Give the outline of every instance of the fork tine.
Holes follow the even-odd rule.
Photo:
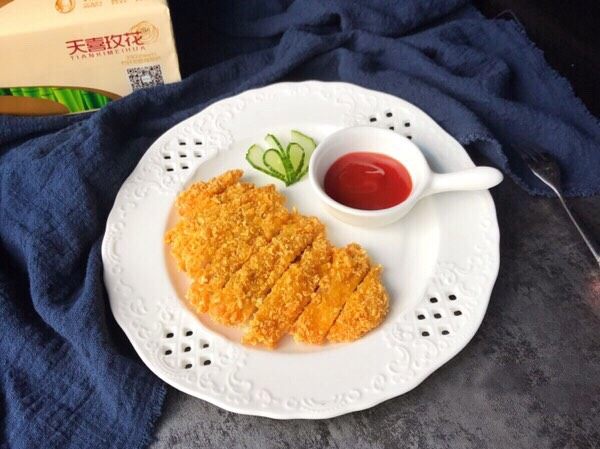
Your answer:
[[[532,158],[538,160],[539,158],[539,154],[534,147],[533,147],[528,144],[526,144],[521,146],[523,152]]]
[[[511,148],[519,155],[524,159],[527,161],[535,162],[539,161],[539,156],[537,152],[527,145],[522,145],[517,148],[516,147],[511,145]]]
[[[538,146],[534,147],[536,148],[538,156],[540,163],[552,164],[556,164],[558,163],[554,156],[546,151],[544,148]]]
[[[538,145],[539,144],[532,143],[534,144],[529,144],[529,147],[531,147],[531,150],[536,152],[542,160],[547,161],[551,161],[553,160],[550,154],[549,155],[545,148]]]

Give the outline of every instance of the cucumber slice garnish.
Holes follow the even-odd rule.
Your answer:
[[[305,151],[309,151],[311,152],[315,149],[317,145],[315,141],[310,137],[297,130],[291,130],[291,141],[297,143],[301,145]]]
[[[279,152],[282,156],[286,155],[283,147],[277,138],[272,134],[267,134],[265,138],[265,140],[269,146],[273,148]]]
[[[287,179],[285,166],[282,158],[279,152],[272,148],[264,152],[263,157],[263,161],[265,166],[269,169],[280,174],[280,176]]]
[[[264,149],[258,145],[254,144],[248,149],[246,154],[246,158],[251,165],[256,168],[261,168],[266,169],[263,162]]]
[[[279,141],[275,135],[271,134],[266,134],[265,140],[271,147],[271,148],[275,150],[281,155],[281,159],[285,168],[284,172],[289,183],[292,183],[291,174],[293,171],[289,158],[284,148]]]
[[[282,181],[287,185],[291,185],[301,179],[308,172],[308,164],[310,156],[317,145],[314,139],[296,130],[291,130],[291,142],[284,148],[275,135],[271,134],[266,135],[265,140],[270,147],[265,151],[260,145],[252,145],[247,151],[246,158],[252,167],[270,176],[272,176]]]
[[[305,155],[304,160],[303,167],[299,175],[298,180],[302,178],[308,171],[308,167],[310,158],[313,152],[317,145],[315,141],[310,137],[296,130],[291,130],[291,141],[300,145],[304,149]]]
[[[272,176],[282,181],[287,183],[287,180],[285,176],[270,169],[264,164],[263,159],[265,152],[263,148],[258,145],[254,144],[247,151],[246,155],[246,159],[250,164],[254,168],[270,176]]]
[[[293,169],[293,175],[292,177],[294,182],[298,180],[304,166],[305,156],[305,151],[301,145],[295,142],[292,142],[287,146],[286,151]]]

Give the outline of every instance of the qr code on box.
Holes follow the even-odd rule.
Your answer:
[[[156,86],[164,84],[164,81],[160,65],[153,65],[151,66],[128,68],[127,73],[132,90],[136,90],[144,88]]]

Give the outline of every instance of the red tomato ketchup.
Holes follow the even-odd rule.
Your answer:
[[[400,162],[384,154],[369,152],[353,152],[345,155],[336,160],[327,171],[324,181],[324,190],[331,198],[340,203],[353,208],[365,210],[372,210],[385,209],[396,205],[404,201],[409,195],[412,189],[412,180],[407,170]]]

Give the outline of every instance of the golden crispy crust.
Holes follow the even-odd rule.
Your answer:
[[[285,198],[271,185],[249,192],[245,203],[236,207],[233,215],[223,217],[210,225],[218,230],[213,233],[218,237],[214,240],[214,245],[206,251],[210,256],[210,263],[203,265],[202,270],[194,273],[194,282],[186,297],[198,312],[207,312],[212,296],[222,288],[233,274],[240,269],[250,256],[269,243],[276,234],[281,231],[282,227],[289,219],[291,215],[284,205]],[[205,256],[193,255],[198,258]]]
[[[386,291],[380,280],[380,276],[383,268],[379,265],[372,268],[367,275],[348,299],[337,319],[329,331],[327,339],[332,342],[348,342],[356,340],[379,325],[383,320],[387,314],[389,307],[389,299]]]
[[[314,344],[322,344],[327,334],[343,307],[348,297],[362,280],[369,269],[369,260],[366,251],[357,244],[350,244],[344,248],[334,250],[333,261],[330,269],[321,280],[317,291],[292,328],[292,333],[296,341]]]
[[[213,295],[209,309],[209,313],[214,320],[224,324],[233,325],[240,325],[247,321],[274,284],[288,268],[291,263],[295,260],[314,239],[318,235],[324,231],[324,226],[315,217],[305,217],[294,213],[289,223],[284,226],[281,231],[269,244],[261,246],[246,262],[241,269],[233,274],[223,289]]]
[[[260,306],[250,322],[249,326],[242,339],[243,343],[253,345],[263,345],[272,349],[289,330],[309,301],[318,284],[319,280],[329,268],[332,254],[332,246],[322,233],[316,238],[311,247],[306,250],[299,261],[290,266],[287,270],[275,284]]]
[[[176,261],[178,268],[193,277],[201,276],[205,267],[213,258],[214,254],[224,238],[231,235],[236,224],[243,216],[246,209],[254,210],[255,205],[253,202],[255,187],[250,184],[239,183],[227,188],[224,192],[200,200],[196,212],[188,211],[165,236],[165,242],[170,245],[172,254]],[[192,201],[188,199],[188,203]]]
[[[206,296],[206,290],[204,285],[200,282],[194,279],[191,284],[186,293],[186,299],[188,303],[191,307],[196,313],[204,313],[208,311],[209,297],[210,296]]]
[[[180,216],[194,215],[204,209],[205,203],[212,197],[223,192],[229,187],[237,183],[241,178],[243,174],[243,170],[230,170],[206,182],[199,182],[192,185],[178,196],[176,203]]]
[[[220,248],[222,256],[217,263],[212,264],[206,274],[196,279],[187,293],[186,298],[193,304],[197,311],[202,312],[208,312],[210,305],[214,300],[214,296],[221,290],[233,274],[237,272],[250,257],[253,254],[261,247],[266,245],[270,242],[261,236],[257,236],[252,242],[237,241],[229,242]]]
[[[353,244],[341,249],[334,248],[324,235],[324,225],[317,219],[286,210],[284,198],[273,185],[258,188],[251,184],[241,182],[242,170],[232,170],[206,182],[197,183],[178,196],[177,204],[180,220],[164,237],[179,268],[191,278],[192,283],[185,296],[195,313],[209,312],[213,320],[230,325],[241,325],[251,319],[242,340],[244,344],[274,347],[290,330],[296,340],[321,345],[326,338],[333,342],[351,341],[365,334],[381,322],[388,310],[388,296],[379,279],[381,267],[369,268],[369,257],[359,245]]]

